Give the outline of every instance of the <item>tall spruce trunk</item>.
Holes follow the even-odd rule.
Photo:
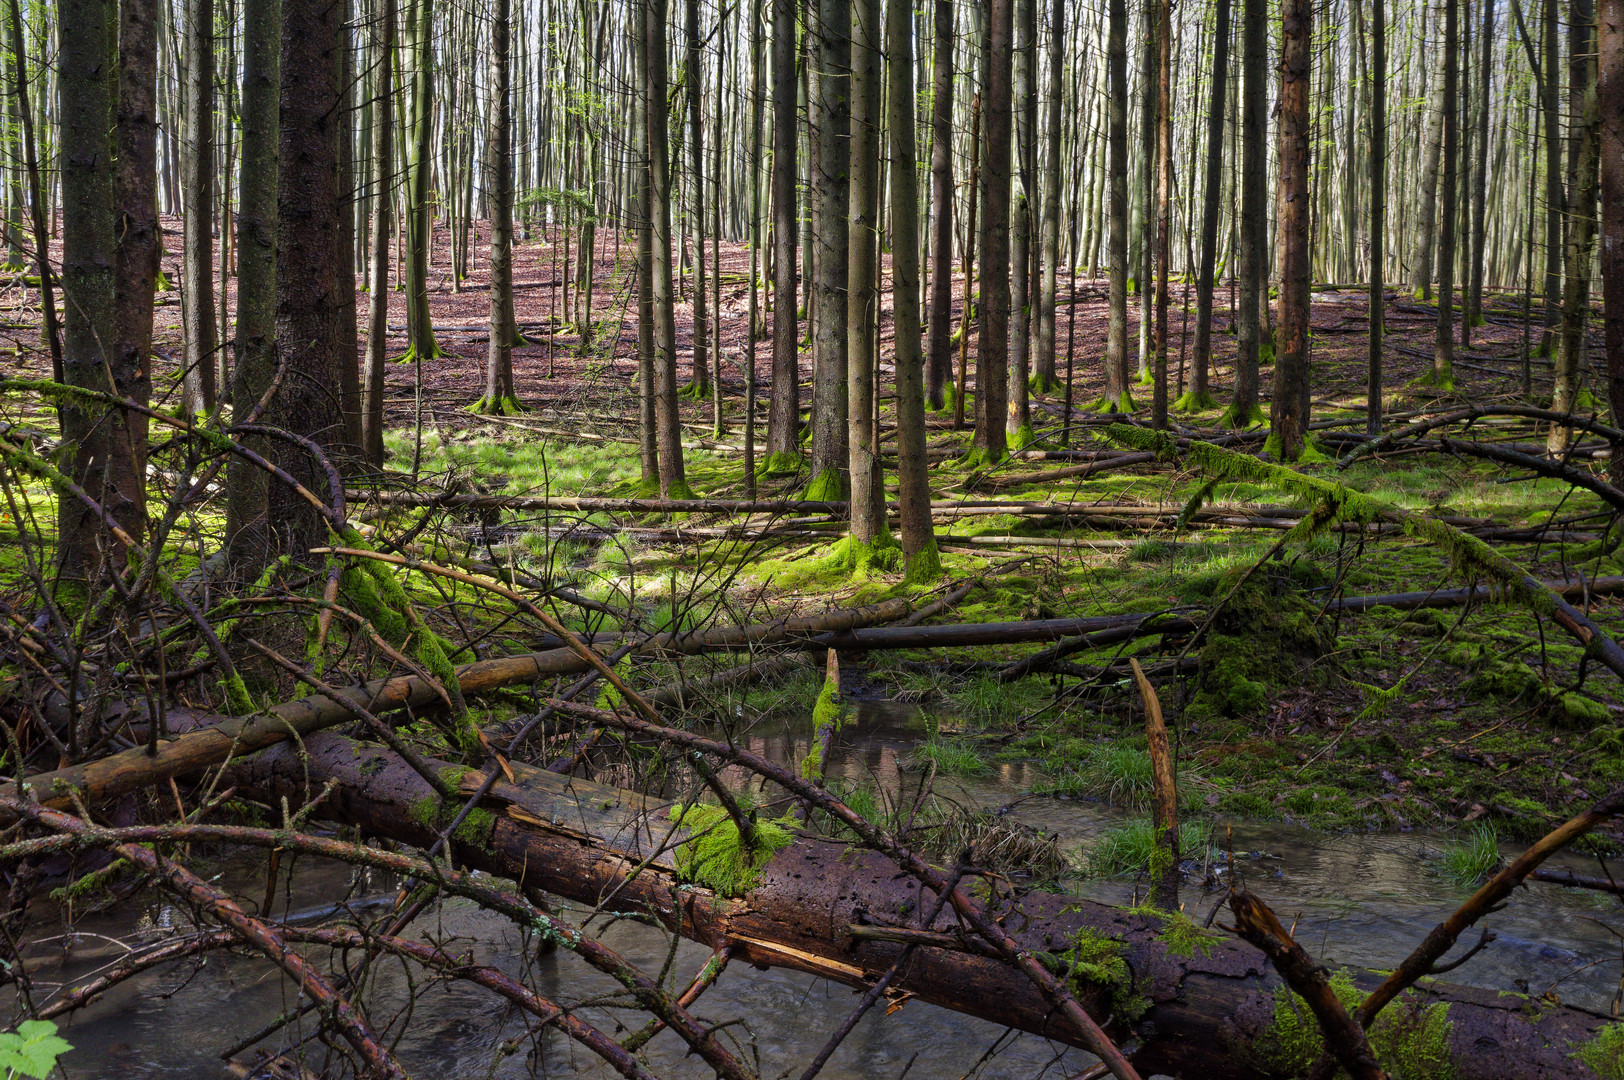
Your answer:
[[[667,107],[668,77],[666,0],[648,0],[645,11],[647,80],[646,149],[650,164],[651,294],[653,309],[653,400],[660,492],[664,498],[680,498],[692,495],[685,478],[681,439],[676,362],[676,341],[671,253],[672,206]]]
[[[1437,258],[1438,302],[1432,371],[1424,383],[1442,391],[1453,390],[1455,275],[1457,233],[1457,196],[1459,184],[1459,63],[1460,41],[1458,0],[1443,0],[1443,70],[1440,95],[1442,122],[1442,159]]]
[[[1578,411],[1578,394],[1588,326],[1590,279],[1596,229],[1595,210],[1598,193],[1601,122],[1597,103],[1597,58],[1593,48],[1594,0],[1572,0],[1569,25],[1569,82],[1570,108],[1568,197],[1561,333],[1556,359],[1552,409],[1559,412]],[[1548,440],[1549,452],[1563,453],[1574,436],[1572,429],[1554,425]]]
[[[881,0],[854,0],[851,9],[851,79],[847,237],[846,332],[850,509],[849,560],[860,575],[868,571],[878,548],[888,541],[883,480],[880,475],[875,412],[875,379],[878,358],[877,323],[880,294],[878,289],[882,71]]]
[[[385,382],[387,355],[389,276],[389,238],[393,231],[395,62],[397,11],[396,0],[378,0],[378,14],[374,29],[374,50],[376,67],[372,143],[376,180],[373,193],[369,279],[368,331],[362,385],[362,449],[364,458],[376,466],[382,466],[385,456],[383,438]]]
[[[952,343],[952,259],[954,200],[952,157],[955,41],[953,0],[934,0],[933,17],[934,68],[932,82],[931,145],[931,203],[935,217],[930,238],[932,246],[929,353],[926,375],[926,395],[931,411],[939,411],[947,407],[946,390],[951,385]]]
[[[1241,166],[1239,180],[1239,230],[1237,260],[1238,286],[1237,296],[1235,382],[1233,399],[1218,423],[1222,426],[1245,428],[1265,421],[1260,404],[1260,367],[1263,347],[1268,344],[1266,323],[1260,314],[1267,301],[1267,257],[1268,231],[1265,166],[1268,99],[1267,76],[1267,0],[1242,0]]]
[[[1266,447],[1280,460],[1297,461],[1306,449],[1310,408],[1309,359],[1310,246],[1311,234],[1310,147],[1313,129],[1311,108],[1312,0],[1283,0],[1281,7],[1283,37],[1279,145],[1279,202],[1280,324],[1271,407],[1271,434]]]
[[[971,463],[993,466],[1007,458],[1006,424],[1007,382],[1010,340],[1010,255],[1012,80],[1014,0],[989,0],[987,23],[987,71],[982,130],[984,143],[984,201],[980,231],[981,263],[979,275],[981,292],[978,360],[976,380],[976,421]]]
[[[1485,269],[1485,250],[1488,201],[1488,161],[1494,29],[1494,4],[1480,0],[1481,16],[1477,78],[1477,107],[1471,181],[1469,253],[1465,300],[1461,330],[1461,344],[1468,347],[1471,343],[1471,330],[1483,324],[1482,297]]]
[[[156,198],[156,124],[157,14],[154,0],[124,0],[119,7],[119,81],[117,111],[117,174],[115,179],[116,249],[115,312],[116,328],[110,365],[114,391],[143,405],[149,401],[155,291],[161,244]],[[145,534],[145,483],[149,424],[146,417],[132,413],[109,416],[117,442],[128,447],[130,459],[122,468],[114,517],[138,543]],[[15,94],[7,100],[14,117],[21,111]]]
[[[1624,0],[1601,0],[1597,22],[1599,63],[1597,85],[1597,97],[1600,119],[1600,194],[1603,237],[1601,260],[1609,404],[1614,417],[1624,416]],[[1609,465],[1615,485],[1624,473],[1624,444],[1613,443]]]
[[[655,315],[653,264],[653,228],[652,143],[649,121],[655,114],[649,91],[648,38],[649,0],[634,0],[632,29],[636,92],[635,110],[641,156],[636,163],[637,226],[638,362],[640,494],[651,495],[660,491],[658,435]],[[658,114],[663,124],[663,106]]]
[[[239,421],[250,415],[272,385],[279,364],[276,343],[276,305],[281,44],[281,0],[244,0],[240,183],[236,220],[238,261],[236,327],[232,396],[234,415]],[[267,514],[267,477],[263,471],[234,457],[228,466],[226,535],[233,559],[249,567],[268,560],[272,541]],[[251,434],[244,441],[262,455],[269,451],[269,441]]]
[[[216,396],[217,328],[214,316],[213,244],[214,174],[214,37],[213,0],[184,0],[182,13],[185,60],[182,172],[183,205],[182,292],[184,355],[183,406],[189,416],[204,416],[214,409]]]
[[[744,339],[745,396],[744,411],[744,448],[745,498],[754,499],[757,495],[756,443],[756,417],[758,392],[756,362],[762,288],[761,269],[763,234],[761,184],[765,99],[765,29],[763,0],[752,0],[750,19],[751,86],[749,151],[746,159],[749,172],[749,232],[750,254],[747,324]]]
[[[1127,136],[1127,13],[1125,0],[1108,0],[1107,87],[1108,176],[1107,183],[1108,334],[1105,361],[1105,391],[1096,406],[1102,412],[1131,412],[1134,407],[1130,390],[1127,299],[1128,265],[1128,208],[1127,179],[1129,150]]]
[[[1046,117],[1047,154],[1042,185],[1041,276],[1033,386],[1034,392],[1046,394],[1059,389],[1056,356],[1057,273],[1060,250],[1061,159],[1063,151],[1062,97],[1063,93],[1065,0],[1052,0],[1050,11],[1050,47],[1048,55]]]
[[[407,225],[408,263],[406,277],[406,304],[409,353],[403,359],[427,360],[442,355],[434,338],[428,300],[428,275],[432,234],[432,202],[431,175],[433,170],[434,94],[433,0],[412,0],[408,51],[412,57],[409,128],[411,140],[408,164]]]
[[[773,303],[772,358],[767,443],[763,471],[769,474],[796,472],[801,461],[797,267],[799,221],[797,191],[797,109],[799,93],[796,0],[772,0],[773,28],[772,63],[773,95],[772,167],[770,184],[773,215]]]
[[[1155,100],[1156,132],[1155,344],[1152,425],[1159,430],[1166,429],[1168,421],[1168,396],[1169,272],[1171,237],[1172,171],[1172,105],[1171,96],[1172,40],[1171,9],[1173,0],[1159,0],[1157,43],[1157,91]]]
[[[1383,388],[1384,279],[1387,182],[1386,156],[1387,152],[1387,50],[1385,0],[1372,0],[1372,75],[1369,136],[1370,258],[1367,358],[1367,434],[1376,435],[1382,430]]]
[[[814,36],[816,70],[811,73],[810,115],[814,148],[813,229],[815,288],[811,316],[814,357],[814,377],[811,428],[811,478],[805,498],[817,500],[841,500],[849,493],[848,463],[847,334],[848,234],[846,224],[849,202],[850,56],[850,0],[818,0]]]
[[[886,50],[889,56],[888,118],[893,245],[893,309],[900,527],[906,581],[918,584],[934,582],[942,573],[932,526],[928,463],[926,456],[924,361],[920,346],[919,275],[920,271],[919,214],[916,169],[916,139],[914,102],[911,96],[915,68],[911,6],[894,1],[886,7]],[[950,277],[950,263],[938,263],[938,273]]]
[[[100,393],[114,390],[106,376],[111,357],[108,348],[116,339],[115,271],[116,253],[114,172],[105,165],[113,158],[117,84],[112,63],[117,31],[117,7],[108,0],[63,0],[57,5],[59,162],[62,205],[63,382]],[[64,468],[70,480],[108,508],[119,502],[118,489],[103,480],[120,471],[119,461],[129,459],[128,428],[106,406],[69,398],[61,408],[62,443],[71,451]],[[70,590],[82,604],[106,568],[100,562],[104,530],[98,516],[65,490],[57,491],[59,587]]]
[[[1542,12],[1543,32],[1541,106],[1545,136],[1545,268],[1544,279],[1545,329],[1540,348],[1541,355],[1554,356],[1557,351],[1558,329],[1561,323],[1563,276],[1563,225],[1566,212],[1566,194],[1562,174],[1560,83],[1560,49],[1558,0],[1545,0]]]
[[[1011,255],[1011,322],[1006,434],[1007,445],[1021,450],[1033,439],[1028,392],[1032,331],[1033,284],[1031,266],[1035,193],[1035,122],[1036,0],[1015,0],[1012,108],[1015,132],[1015,183],[1012,197],[1010,233]]]
[[[1437,229],[1438,178],[1443,147],[1444,114],[1445,110],[1443,81],[1439,78],[1434,98],[1429,102],[1429,118],[1424,144],[1425,156],[1418,188],[1419,220],[1411,262],[1410,291],[1416,299],[1431,300],[1435,268],[1435,244]],[[1434,19],[1438,32],[1442,34],[1447,0],[1437,0]]]
[[[709,321],[707,307],[705,243],[706,230],[705,177],[703,143],[703,56],[699,22],[699,0],[685,0],[686,69],[684,73],[689,134],[690,187],[693,232],[692,377],[686,392],[701,400],[710,393],[710,377],[707,359]],[[719,175],[712,182],[720,183]]]
[[[286,81],[281,94],[276,293],[276,346],[288,373],[264,414],[265,423],[308,438],[330,451],[346,442],[344,419],[335,389],[341,385],[340,363],[354,363],[355,343],[341,340],[336,310],[341,287],[353,287],[353,267],[342,263],[338,231],[349,226],[339,185],[339,139],[346,131],[339,55],[343,40],[343,8],[327,0],[283,0],[281,69],[300,76]],[[275,549],[301,560],[327,537],[324,519],[285,482],[267,486],[267,518]],[[313,493],[328,495],[329,481],[320,464],[301,446],[274,439],[266,456]]]
[[[1182,412],[1197,412],[1216,407],[1209,386],[1211,359],[1211,329],[1222,188],[1224,123],[1227,95],[1231,0],[1215,0],[1215,33],[1212,57],[1211,93],[1208,105],[1207,146],[1202,210],[1200,263],[1196,278],[1197,308],[1190,385],[1175,407]]]
[[[511,150],[512,114],[509,66],[510,42],[510,0],[493,0],[491,13],[489,125],[486,158],[491,238],[489,252],[489,329],[485,395],[476,406],[476,411],[505,416],[520,410],[514,390],[512,348],[517,332],[515,324],[512,265],[512,231],[513,175]]]

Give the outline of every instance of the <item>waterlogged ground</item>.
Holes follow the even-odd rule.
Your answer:
[[[1217,850],[1191,860],[1183,896],[1192,918],[1204,919],[1232,874],[1295,926],[1297,938],[1330,966],[1390,967],[1467,894],[1467,887],[1449,880],[1442,857],[1454,840],[1434,833],[1329,835],[1290,825],[1219,818],[1203,828]],[[66,1024],[64,1034],[77,1048],[62,1061],[67,1077],[219,1077],[221,1050],[252,1028],[298,1004],[292,986],[258,957],[219,952],[196,966],[186,961],[130,981]],[[1616,901],[1535,883],[1487,922],[1498,938],[1451,979],[1490,989],[1555,995],[1571,1004],[1606,1010],[1619,981]],[[917,1077],[1043,1078],[1073,1076],[1091,1060],[1082,1054],[914,1001],[892,1016],[873,1010],[832,1058],[825,1074],[836,1080]],[[400,1054],[414,1074],[458,1076],[608,1076],[605,1067],[552,1032],[531,1038],[520,1018],[495,1008],[481,990],[434,983],[422,992],[404,1028]],[[744,1054],[770,1076],[804,1064],[846,1016],[856,999],[850,990],[800,974],[735,968],[704,997],[698,1014],[730,1029]],[[978,776],[935,781],[942,802],[993,810],[1051,836],[1070,864],[1063,887],[1102,900],[1127,903],[1143,892],[1133,873],[1102,877],[1089,873],[1090,856],[1134,818],[1134,812],[1084,799],[1029,796],[1049,778],[1029,764],[1003,763]],[[419,920],[418,927],[457,952],[516,974],[526,969],[542,992],[573,1002],[611,988],[607,980],[567,955],[538,956],[506,921],[454,901]],[[831,761],[832,782],[910,795],[922,781],[919,748],[933,726],[918,708],[865,702],[856,706]],[[189,913],[157,899],[107,915],[64,922],[62,936],[40,941],[29,962],[40,995],[54,983],[78,982],[121,953],[120,941],[150,940],[189,925]],[[273,909],[307,924],[333,917],[333,903],[348,898],[357,906],[393,899],[394,880],[307,861]],[[810,731],[804,721],[761,725],[744,744],[779,761],[798,760],[809,749]],[[624,920],[608,930],[606,941],[646,969],[658,970],[667,955],[662,937]],[[704,1072],[668,1032],[649,1044],[648,1065],[659,1075],[678,1077]],[[265,870],[257,853],[229,857],[213,869],[254,895]],[[674,968],[679,983],[706,962],[708,950],[683,942]],[[385,964],[375,991],[379,1004],[404,998],[397,971]],[[616,1017],[590,1005],[581,1014],[613,1031]],[[307,1066],[320,1072],[321,1047],[309,1043]],[[1209,863],[1215,879],[1204,886],[1199,863]]]

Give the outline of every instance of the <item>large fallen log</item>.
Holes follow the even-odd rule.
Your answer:
[[[673,853],[660,845],[672,830],[663,801],[514,763],[515,783],[496,781],[481,811],[456,833],[456,861],[575,901],[653,917],[674,931],[755,965],[797,970],[863,989],[887,973],[909,943],[916,949],[891,986],[934,1004],[1079,1046],[1082,1034],[1050,1009],[1027,977],[994,957],[949,914],[920,926],[921,887],[883,855],[804,833],[763,867],[759,883],[742,898],[727,898],[677,877]],[[982,893],[1015,940],[1067,980],[1090,1014],[1120,1043],[1137,1037],[1136,1068],[1207,1080],[1278,1078],[1279,1016],[1293,1009],[1266,958],[1249,946],[1200,931],[1186,919],[1039,892],[1015,898],[999,885]],[[427,847],[437,836],[436,823],[449,814],[427,783],[390,753],[328,732],[307,740],[302,752],[284,744],[231,767],[230,780],[245,794],[270,801],[300,799],[333,783],[322,814],[395,841]],[[1575,1008],[1538,1003],[1517,995],[1431,982],[1401,998],[1399,1008],[1417,1011],[1444,1007],[1446,1020],[1414,1027],[1439,1032],[1457,1080],[1582,1080],[1596,1075],[1573,1055],[1593,1041],[1610,1018]],[[471,793],[487,778],[447,766],[445,775]],[[1381,982],[1375,973],[1351,972],[1354,982],[1367,989]]]

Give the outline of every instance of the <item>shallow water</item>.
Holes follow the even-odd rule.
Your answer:
[[[1326,835],[1279,823],[1221,823],[1245,886],[1269,901],[1310,950],[1332,964],[1390,968],[1466,896],[1437,872],[1434,858],[1446,839],[1421,833]],[[293,988],[268,962],[246,954],[215,953],[195,967],[186,961],[133,979],[66,1023],[64,1034],[77,1048],[62,1061],[68,1077],[222,1077],[221,1049],[295,1004]],[[1536,883],[1488,921],[1498,938],[1450,979],[1494,989],[1554,990],[1565,1002],[1605,1010],[1620,985],[1623,916],[1615,899]],[[890,1018],[875,1008],[834,1055],[822,1075],[833,1080],[914,1077],[1071,1077],[1092,1059],[1031,1036],[1010,1037],[993,1025],[913,1001]],[[399,1053],[414,1075],[447,1077],[610,1076],[612,1071],[553,1031],[530,1037],[524,1019],[484,991],[462,984],[435,984],[400,1025]],[[711,1022],[743,1021],[728,1028],[740,1053],[770,1077],[801,1068],[849,1013],[857,998],[850,990],[797,973],[733,969],[708,992],[695,1011]],[[570,955],[534,957],[508,922],[464,903],[450,903],[416,927],[445,938],[447,948],[517,974],[529,962],[541,993],[571,1003],[613,987]],[[1013,817],[1056,836],[1072,851],[1126,815],[1093,802],[1018,797],[1042,776],[1033,767],[1010,763],[979,779],[938,781],[938,790],[971,805],[1012,807]],[[891,791],[920,782],[902,763],[925,731],[921,711],[888,703],[860,703],[830,763],[832,775],[874,779]],[[36,950],[30,966],[38,983],[76,982],[117,956],[111,940],[189,923],[185,911],[153,901],[75,922],[71,950],[59,939]],[[305,862],[275,909],[321,916],[341,897],[388,897],[395,882],[382,876],[352,877],[348,868]],[[638,924],[623,921],[608,929],[604,940],[646,970],[657,972],[666,959],[665,938]],[[808,750],[809,734],[801,724],[760,730],[745,741],[749,750],[783,761],[796,761]],[[660,1076],[700,1076],[708,1071],[668,1032],[648,1044],[648,1067]],[[244,854],[214,868],[251,897],[263,889],[263,861]],[[1075,881],[1074,890],[1109,902],[1133,899],[1132,881]],[[381,963],[374,1002],[405,1000],[400,967]],[[705,962],[709,950],[683,941],[675,960],[679,983]],[[1189,883],[1185,909],[1201,920],[1222,895]],[[617,1013],[587,1006],[580,1015],[614,1033]],[[323,1047],[310,1041],[306,1066],[320,1073]],[[1595,867],[1576,858],[1565,864],[1592,873]]]

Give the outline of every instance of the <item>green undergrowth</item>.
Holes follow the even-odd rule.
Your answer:
[[[1159,851],[1156,831],[1150,818],[1137,818],[1109,829],[1087,845],[1081,854],[1089,876],[1102,877],[1138,875],[1148,872]],[[1205,861],[1212,855],[1208,843],[1209,826],[1206,822],[1186,821],[1179,825],[1179,854],[1182,862]]]
[[[991,771],[991,764],[981,750],[973,743],[966,740],[937,735],[916,746],[906,759],[908,767],[917,770],[924,770],[934,766],[939,773],[950,776],[981,776]]]
[[[1381,1012],[1368,1032],[1370,1045],[1379,1062],[1395,1080],[1454,1080],[1457,1074],[1450,1051],[1450,1037],[1454,1026],[1444,1002],[1421,1006],[1408,1003],[1403,996]],[[1323,1051],[1324,1043],[1320,1028],[1305,1000],[1283,985],[1274,991],[1273,1023],[1253,1045],[1255,1055],[1272,1076],[1293,1077],[1305,1075]],[[1349,1012],[1358,1007],[1367,995],[1354,984],[1350,973],[1344,969],[1330,975],[1330,988]]]
[[[1492,824],[1478,823],[1471,828],[1465,839],[1446,848],[1438,860],[1439,869],[1448,880],[1461,887],[1475,886],[1488,878],[1498,866],[1501,859],[1496,832]]]

